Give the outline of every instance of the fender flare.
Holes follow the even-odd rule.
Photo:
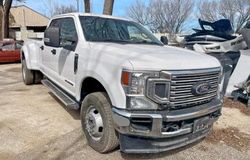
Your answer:
[[[108,84],[104,81],[106,80],[101,77],[102,76],[97,76],[99,75],[93,72],[90,72],[90,74],[88,74],[84,77],[83,77],[79,83],[79,87],[77,95],[77,99],[80,100],[81,96],[81,93],[82,85],[85,79],[90,78],[92,78],[98,81],[104,88],[107,93],[113,107],[114,106],[115,106],[119,104],[119,101],[118,103],[115,97],[117,96],[111,93],[114,93],[109,89]],[[124,95],[125,97],[125,94]]]
[[[27,47],[28,46],[23,46],[21,49],[20,54],[21,52],[21,61],[23,59],[23,55],[24,55],[26,63],[28,69],[31,69],[30,59],[29,55],[29,51]]]

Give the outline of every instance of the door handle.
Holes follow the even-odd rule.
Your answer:
[[[43,45],[39,48],[42,50],[44,50],[44,46]]]
[[[56,50],[54,49],[52,49],[51,52],[54,56],[56,54]]]
[[[76,75],[78,68],[78,63],[79,55],[77,54],[75,54],[74,61],[74,72]]]

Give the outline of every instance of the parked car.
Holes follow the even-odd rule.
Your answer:
[[[23,82],[28,85],[41,82],[46,86],[68,107],[76,110],[81,109],[80,117],[83,130],[89,145],[98,152],[103,153],[113,150],[120,144],[120,151],[127,153],[145,153],[160,152],[178,148],[197,141],[207,136],[211,130],[214,123],[221,114],[221,108],[223,101],[219,90],[221,83],[221,74],[222,68],[219,61],[214,57],[175,47],[165,46],[149,31],[135,22],[121,18],[103,15],[70,13],[56,16],[50,20],[42,41],[34,40],[27,40],[21,50]]]
[[[0,63],[18,62],[20,62],[21,58],[20,60],[20,50],[22,46],[22,44],[23,43],[12,40],[5,40],[1,42],[0,43]]]

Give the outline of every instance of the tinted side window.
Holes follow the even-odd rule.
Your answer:
[[[134,26],[128,25],[127,27],[129,34],[131,40],[138,41],[144,40],[149,41],[151,41],[149,37],[146,35],[140,30]]]
[[[5,44],[0,48],[4,51],[10,51],[15,50],[15,43],[6,43],[8,44]]]
[[[77,33],[73,18],[63,18],[62,20],[61,18],[60,29],[60,44],[62,47],[70,45],[75,45],[76,42],[77,44]]]
[[[59,27],[60,25],[60,19],[56,19],[52,20],[49,27]]]

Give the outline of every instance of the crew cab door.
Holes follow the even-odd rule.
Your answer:
[[[41,49],[41,69],[44,74],[54,81],[56,81],[58,80],[58,76],[57,74],[58,70],[57,61],[58,57],[57,50],[59,50],[58,46],[56,47],[52,45],[46,44],[45,40],[46,41],[53,41],[46,37],[46,32],[48,32],[49,29],[53,27],[57,27],[59,30],[60,24],[60,20],[58,19],[53,19],[50,24],[48,28],[46,29],[45,34],[44,41],[44,45],[40,47]],[[52,33],[47,33],[49,34],[51,34]]]
[[[57,74],[59,75],[60,79],[60,84],[65,87],[65,89],[73,95],[75,92],[75,80],[76,66],[78,62],[78,53],[75,52],[77,46],[78,40],[78,36],[75,23],[73,17],[66,17],[68,18],[63,18],[61,19],[60,28],[60,46],[61,46],[58,50],[58,56],[57,63],[58,69]]]
[[[63,18],[60,18],[52,20],[49,27],[53,28],[54,27],[59,29],[59,42],[58,46],[54,47],[52,47],[48,45],[44,45],[42,56],[42,58],[43,70],[48,77],[50,79],[55,83],[58,85],[68,93],[69,93],[74,96],[75,86],[75,62],[76,64],[78,54],[75,51],[77,45],[78,39],[78,37],[73,17],[67,17]],[[49,41],[54,38],[51,38]]]

